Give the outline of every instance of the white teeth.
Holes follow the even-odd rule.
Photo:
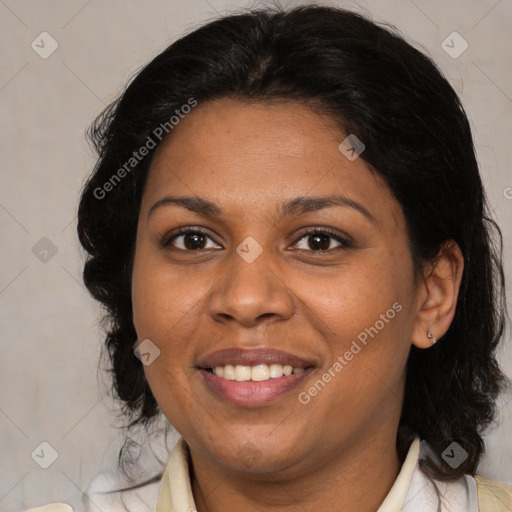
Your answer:
[[[263,364],[252,367],[251,374],[251,380],[254,381],[264,381],[269,379],[270,377],[269,369],[268,365],[264,364]]]
[[[252,381],[259,382],[268,380],[272,378],[279,378],[283,376],[287,376],[304,372],[305,368],[294,368],[290,365],[273,364],[269,365],[265,364],[260,364],[255,366],[233,365],[217,366],[213,369],[213,373],[217,376],[229,380],[235,380],[240,382],[247,381]]]
[[[221,377],[225,378],[227,380],[235,380],[235,367],[232,365],[226,365],[224,368],[224,373]],[[222,367],[216,367],[215,370],[216,375],[217,373],[217,369],[222,369]]]
[[[283,374],[283,366],[279,364],[273,364],[271,365],[270,366],[270,377],[273,378],[278,378],[282,376]]]
[[[236,365],[235,368],[235,380],[238,381],[247,381],[251,380],[251,367],[249,366],[244,366]]]

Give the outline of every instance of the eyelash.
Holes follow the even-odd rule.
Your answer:
[[[349,249],[354,247],[354,244],[347,238],[342,236],[338,233],[328,228],[314,228],[309,231],[303,233],[294,241],[292,245],[296,245],[301,240],[310,236],[318,235],[319,234],[328,236],[341,244],[339,246],[332,249],[322,250],[310,250],[305,252],[319,252],[324,253],[339,249]],[[161,243],[162,248],[168,248],[172,242],[181,236],[189,234],[199,234],[209,238],[217,244],[209,235],[206,231],[199,227],[187,227],[183,228],[179,228],[177,233],[175,233],[171,236],[165,236]],[[176,249],[188,252],[192,252],[201,251],[202,249],[189,250],[185,249]]]

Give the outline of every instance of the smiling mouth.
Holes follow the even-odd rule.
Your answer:
[[[271,347],[262,346],[250,349],[235,347],[219,350],[213,353],[206,355],[198,360],[196,367],[202,377],[209,396],[211,392],[218,399],[233,404],[238,407],[258,407],[265,406],[288,395],[310,376],[319,365],[315,358],[306,358]]]
[[[313,366],[294,368],[290,365],[270,364],[262,364],[253,366],[233,365],[228,365],[209,368],[198,368],[210,391],[220,398],[238,407],[249,408],[265,406],[289,394],[301,384],[314,370]],[[214,372],[223,373],[223,377]]]
[[[260,364],[252,366],[242,365],[233,365],[229,364],[224,366],[217,366],[213,368],[205,368],[205,370],[225,380],[229,381],[248,382],[246,381],[260,382],[292,375],[298,374],[303,372],[311,367],[292,367],[291,365],[273,364]]]

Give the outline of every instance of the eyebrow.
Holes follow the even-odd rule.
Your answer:
[[[376,224],[376,218],[361,204],[345,196],[336,194],[316,197],[300,196],[286,202],[281,205],[281,217],[304,214],[320,210],[332,206],[353,208],[361,213],[371,221]],[[172,205],[180,206],[198,214],[209,217],[219,217],[223,213],[219,206],[212,202],[204,199],[198,196],[167,196],[154,203],[150,208],[147,216],[148,220],[155,211],[163,206]]]

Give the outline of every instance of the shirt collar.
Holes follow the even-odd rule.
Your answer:
[[[189,458],[188,447],[183,438],[180,437],[171,455],[162,479],[158,495],[157,508],[157,512],[173,512],[189,510],[195,510],[195,505],[192,492],[189,474]]]
[[[411,444],[405,460],[397,477],[392,487],[377,512],[399,512],[402,508],[416,468],[418,460],[420,448],[420,441],[419,437],[416,437]]]
[[[175,512],[187,510],[195,510],[195,506],[189,474],[189,448],[181,436],[172,453],[162,478],[158,495],[157,512]],[[377,512],[399,512],[402,508],[416,468],[420,449],[420,440],[417,436],[412,442],[403,465],[392,487]]]

